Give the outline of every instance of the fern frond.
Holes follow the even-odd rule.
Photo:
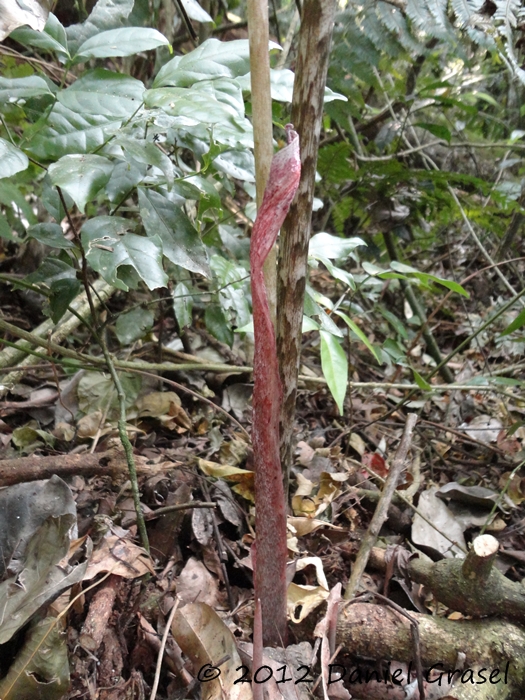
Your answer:
[[[381,0],[376,4],[376,9],[379,19],[385,26],[396,38],[404,49],[406,51],[415,56],[422,54],[425,50],[424,44],[414,37],[410,30],[406,20],[402,13],[395,7]]]
[[[406,12],[409,17],[417,28],[427,35],[438,38],[446,38],[449,32],[435,20],[437,19],[430,10],[427,0],[407,0]],[[441,0],[436,0],[437,4]]]
[[[496,10],[493,16],[494,21],[503,21],[507,25],[514,28],[517,26],[517,15],[521,8],[521,4],[520,0],[496,0]]]
[[[478,8],[473,6],[473,3],[468,0],[451,0],[452,7],[456,17],[459,27],[462,28],[470,24],[472,16],[475,14]]]

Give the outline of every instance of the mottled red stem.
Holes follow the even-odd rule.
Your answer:
[[[250,253],[255,344],[252,441],[254,451],[256,522],[255,598],[260,599],[263,624],[263,643],[268,646],[279,646],[285,643],[287,634],[286,615],[286,569],[287,557],[286,510],[279,453],[279,422],[282,393],[277,357],[275,333],[270,315],[263,273],[263,264],[273,245],[293,199],[300,177],[299,136],[287,125],[288,145],[274,156],[262,204],[253,228]]]

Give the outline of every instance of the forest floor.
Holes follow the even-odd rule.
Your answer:
[[[232,641],[243,659],[252,637],[254,610],[250,548],[254,539],[252,450],[249,441],[252,381],[249,373],[188,371],[166,375],[178,389],[152,376],[121,375],[128,399],[127,423],[139,474],[140,499],[147,526],[150,554],[141,548],[128,472],[117,429],[118,406],[108,373],[71,369],[35,356],[0,403],[0,480],[3,581],[24,588],[45,605],[20,602],[20,627],[2,647],[3,700],[20,695],[24,683],[34,683],[43,698],[98,698],[103,699],[221,697],[204,684],[197,661],[231,667]],[[409,411],[418,415],[402,477],[377,545],[396,545],[436,561],[465,555],[471,541],[482,532],[491,534],[500,542],[496,566],[511,581],[522,581],[525,556],[525,482],[518,468],[523,458],[525,403],[513,381],[467,390],[439,390],[442,380],[434,377],[430,391],[419,389],[406,406],[402,401],[409,393],[398,386],[408,378],[404,367],[380,368],[358,343],[350,348],[350,386],[342,417],[321,378],[319,351],[314,334],[305,334],[301,374],[313,378],[300,384],[295,433],[296,449],[290,484],[289,541],[292,586],[289,592],[291,642],[315,680],[320,666],[315,660],[313,628],[331,590],[340,582],[343,591],[402,435]],[[403,609],[456,620],[466,616],[434,599],[422,586],[409,586],[403,577],[369,566],[359,589],[384,593]],[[510,376],[523,374],[515,348],[487,338],[455,357],[449,366],[462,386],[490,367],[518,367]],[[238,339],[230,350],[197,325],[186,332],[185,347],[202,363],[250,365],[249,346]],[[119,356],[158,362],[184,358],[172,321],[166,317],[146,342],[135,343]],[[473,318],[485,321],[491,305],[433,321],[433,332],[445,354],[468,335]],[[6,320],[30,331],[44,319],[29,297],[0,285],[0,304]],[[60,642],[33,641],[33,651],[47,649],[57,666],[32,668],[35,653],[27,655],[27,626],[46,619],[59,634]],[[395,683],[381,687],[347,685],[353,697],[397,697]],[[377,663],[342,652],[333,662],[348,668],[377,668]],[[185,608],[192,611],[160,648],[176,600],[181,616]],[[420,340],[410,354],[422,375],[431,362]],[[220,690],[232,697],[249,697],[250,685],[229,681]],[[34,560],[46,550],[46,576],[32,576]],[[195,616],[209,610],[194,603],[208,605],[219,617],[199,627]],[[41,532],[50,514],[63,524],[56,533]],[[62,478],[69,487],[47,491],[52,473]],[[79,331],[66,342],[79,347],[90,340]],[[283,687],[275,697],[300,697]],[[108,308],[118,312],[119,296],[114,296]],[[24,552],[20,542],[37,546]],[[217,634],[225,650],[219,654]]]

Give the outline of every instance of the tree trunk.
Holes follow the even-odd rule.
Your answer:
[[[308,245],[310,236],[312,205],[326,80],[336,4],[335,0],[304,0],[303,6],[293,98],[291,119],[300,137],[302,174],[296,197],[291,207],[281,234],[279,255],[277,341],[283,396],[280,426],[281,438],[280,453],[286,494],[288,489],[288,477],[293,455],[293,432],[298,373],[300,364],[304,296],[306,280]]]

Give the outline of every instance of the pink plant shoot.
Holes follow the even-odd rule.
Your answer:
[[[270,314],[262,266],[275,242],[293,199],[299,183],[301,168],[298,136],[291,125],[286,125],[288,144],[274,156],[262,203],[253,228],[250,253],[255,344],[252,441],[254,453],[256,517],[255,586],[255,598],[261,601],[264,645],[279,646],[286,642],[286,590],[287,536],[283,481],[279,453],[279,422],[282,393],[277,356],[275,332]]]

